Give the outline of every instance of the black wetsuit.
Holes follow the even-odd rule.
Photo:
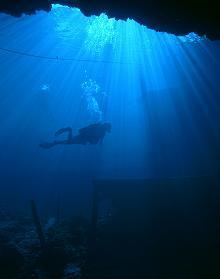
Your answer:
[[[96,144],[100,142],[101,143],[106,133],[106,130],[102,123],[98,123],[96,124],[92,124],[79,130],[79,135],[77,136],[81,139],[82,143],[85,143]]]
[[[69,128],[63,128],[59,130],[55,133],[55,136],[58,136],[66,132],[68,133],[68,137],[67,140],[56,140],[52,142],[46,142],[39,145],[41,147],[47,149],[52,147],[56,145],[63,144],[67,145],[72,144],[80,144],[84,145],[89,144],[95,144],[102,143],[103,140],[106,133],[111,131],[111,124],[107,123],[95,123],[97,124],[92,124],[79,130],[79,131],[78,135],[74,136],[72,134],[72,128],[68,127]]]

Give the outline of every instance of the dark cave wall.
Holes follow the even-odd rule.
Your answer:
[[[217,0],[186,0],[182,1],[168,0],[132,0],[128,1],[122,0],[113,0],[109,1],[99,0],[20,0],[0,0],[0,11],[15,16],[21,16],[23,13],[28,14],[33,14],[38,10],[50,11],[53,4],[58,4],[67,5],[71,7],[78,7],[86,16],[97,15],[104,12],[110,17],[114,17],[117,19],[124,19],[131,18],[142,24],[154,29],[178,35],[182,35],[194,32],[200,35],[205,35],[212,40],[216,40],[220,39],[220,20]]]

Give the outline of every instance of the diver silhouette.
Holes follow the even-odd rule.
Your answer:
[[[66,132],[67,132],[67,139],[65,140],[55,140],[52,142],[46,142],[39,144],[40,147],[46,149],[53,147],[53,146],[63,144],[63,145],[78,144],[86,145],[87,144],[95,144],[102,143],[105,135],[108,131],[109,134],[111,131],[111,124],[109,123],[95,123],[97,124],[92,124],[83,128],[81,128],[76,136],[73,136],[71,127],[63,128],[59,129],[55,134],[55,138],[56,137]]]

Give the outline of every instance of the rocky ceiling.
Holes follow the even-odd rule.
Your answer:
[[[218,0],[137,0],[59,0],[0,0],[0,11],[15,16],[21,16],[23,13],[28,14],[33,14],[38,10],[50,11],[52,7],[52,4],[60,4],[67,5],[71,7],[78,7],[86,16],[97,15],[104,12],[110,17],[114,17],[117,19],[124,19],[131,18],[142,24],[159,31],[164,31],[178,35],[182,35],[194,32],[200,35],[206,35],[209,39],[216,40],[220,40],[220,16],[218,6]]]

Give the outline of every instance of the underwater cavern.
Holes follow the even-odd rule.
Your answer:
[[[217,7],[210,1],[187,0],[184,5],[171,0],[141,1],[104,1],[37,0],[25,1],[1,0],[0,5],[0,226],[0,279],[120,279],[140,278],[159,279],[175,279],[220,278],[220,72],[220,20]]]

